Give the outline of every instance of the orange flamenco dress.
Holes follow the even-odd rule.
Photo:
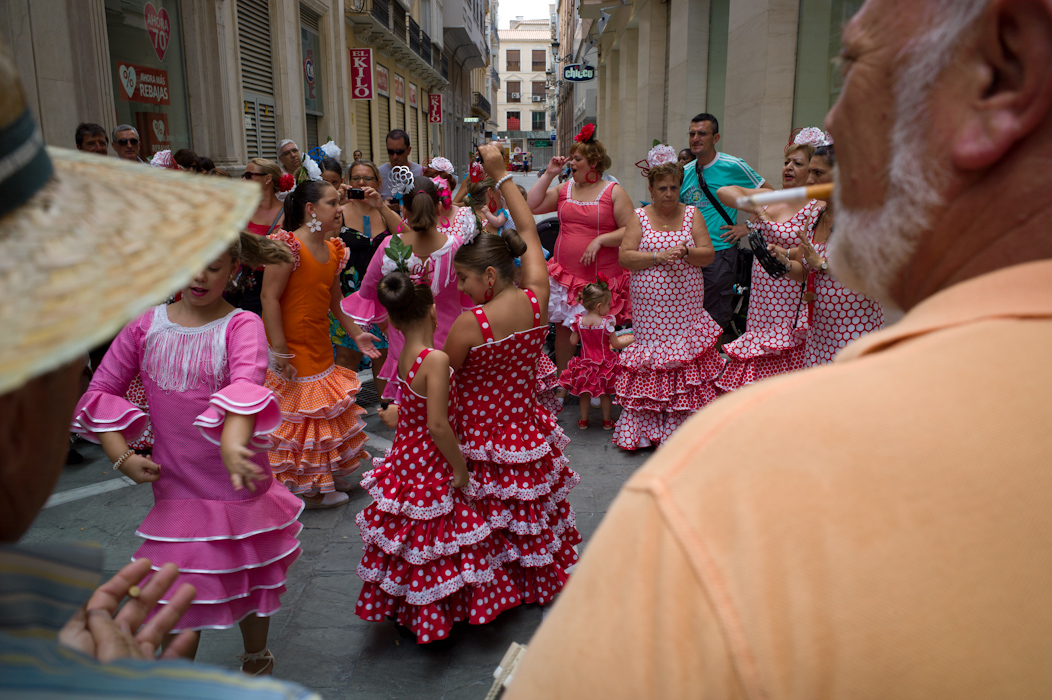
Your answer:
[[[281,231],[269,236],[288,245],[295,259],[295,266],[280,300],[282,322],[293,373],[291,379],[285,379],[271,370],[267,372],[266,385],[278,395],[283,422],[272,435],[277,445],[270,453],[270,462],[275,478],[295,494],[313,495],[335,491],[334,477],[350,474],[359,467],[366,438],[362,416],[366,412],[354,400],[362,385],[354,371],[335,365],[328,320],[332,283],[348,262],[349,252],[339,238],[327,240],[328,261],[319,262],[292,232]]]

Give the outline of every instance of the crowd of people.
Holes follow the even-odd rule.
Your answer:
[[[77,681],[112,690],[147,682],[160,698],[233,683],[228,677],[187,671],[166,680],[148,658],[194,658],[201,630],[241,627],[243,673],[272,674],[268,627],[298,556],[302,510],[344,506],[357,480],[372,500],[355,518],[366,547],[356,570],[364,583],[354,610],[364,620],[393,624],[419,644],[444,643],[458,621],[486,625],[512,607],[561,601],[542,626],[510,690],[513,697],[753,696],[1038,697],[1047,686],[1049,596],[1042,559],[1049,526],[1044,348],[1049,338],[1049,244],[1030,185],[1050,151],[1052,6],[1017,2],[910,3],[870,0],[845,29],[845,82],[827,125],[794,132],[785,148],[782,188],[838,182],[833,198],[748,205],[768,184],[743,160],[718,151],[719,122],[706,112],[690,120],[690,154],[656,145],[640,163],[651,201],[637,208],[608,173],[612,158],[587,124],[566,156],[553,158],[527,194],[512,181],[500,148],[488,143],[462,178],[444,157],[413,164],[408,133],[391,131],[383,166],[356,157],[345,167],[333,142],[304,153],[289,139],[278,144],[279,163],[253,158],[241,177],[257,189],[161,172],[142,177],[153,188],[186,187],[186,201],[161,212],[155,258],[178,244],[191,266],[178,282],[135,279],[144,296],[178,293],[122,326],[78,399],[79,355],[128,320],[129,307],[107,286],[91,319],[19,315],[18,349],[0,363],[5,542],[18,541],[58,477],[56,443],[68,428],[96,442],[125,477],[153,486],[154,506],[136,532],[146,541],[128,565],[65,621],[57,604],[30,620],[16,615],[14,579],[0,595],[0,687],[70,689],[53,671],[63,650],[76,650]],[[133,169],[92,163],[95,157],[44,151],[10,62],[0,51],[0,85],[21,102],[0,115],[0,161],[21,175],[18,198],[0,208],[4,254],[16,256],[8,241],[62,251],[57,202],[86,217],[92,198],[74,196],[109,180],[134,189]],[[557,413],[571,394],[580,400],[579,430],[587,430],[593,401],[619,448],[664,447],[626,487],[580,563],[571,490],[578,485]],[[10,546],[0,551],[0,564],[38,597],[71,600],[90,562],[80,553],[34,555]],[[371,361],[384,423],[397,429],[392,446],[366,470],[359,369]],[[755,250],[745,333],[728,336],[744,238]],[[159,152],[150,163],[160,170],[211,172],[192,151]],[[105,153],[110,134],[84,123],[75,134],[79,150]],[[125,124],[111,134],[119,157],[138,161],[138,135]],[[533,216],[555,211],[560,229],[551,250],[544,250]],[[36,254],[42,297],[61,293],[62,279]],[[874,92],[900,101],[890,127],[867,105]],[[985,361],[1007,345],[1021,362],[992,376]],[[302,688],[247,684],[243,691],[303,697]],[[873,41],[893,48],[870,63],[853,58]],[[906,310],[905,319],[884,332],[884,304]],[[881,128],[902,138],[899,151],[880,151]],[[82,244],[103,248],[110,231],[84,231]],[[88,275],[87,258],[57,255],[59,263]],[[43,459],[47,475],[29,482],[19,472]],[[948,121],[939,130],[910,126],[933,115]],[[205,237],[193,207],[210,210]],[[108,661],[140,659],[108,675]],[[764,437],[786,424],[789,442]],[[152,444],[133,448],[150,428]],[[17,430],[39,425],[31,440]],[[543,350],[552,333],[554,361]]]

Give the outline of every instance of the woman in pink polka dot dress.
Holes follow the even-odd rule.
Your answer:
[[[535,397],[537,364],[547,333],[548,274],[533,218],[523,198],[506,174],[501,152],[491,144],[480,148],[486,170],[499,184],[519,233],[508,229],[499,236],[485,232],[460,248],[454,260],[460,287],[479,307],[462,315],[450,330],[445,347],[456,373],[457,390],[462,402],[458,416],[458,430],[472,476],[479,483],[473,504],[490,525],[509,540],[509,563],[504,566],[521,592],[523,602],[544,604],[552,601],[567,579],[567,570],[577,562],[575,547],[581,540],[567,496],[581,478],[570,469],[562,451],[569,442],[551,414],[540,406]],[[521,257],[522,290],[514,284],[514,257]]]
[[[404,336],[404,346],[396,366],[402,397],[395,443],[360,482],[375,500],[356,517],[366,549],[357,571],[365,583],[356,605],[356,615],[368,621],[391,619],[412,633],[420,644],[447,639],[455,621],[486,624],[503,611],[521,604],[519,591],[501,565],[515,555],[511,547],[468,503],[467,496],[474,488],[449,418],[454,417],[456,401],[448,355],[434,348],[435,306],[430,287],[415,284],[404,272],[393,272],[382,278],[376,292],[392,323]]]
[[[623,408],[614,428],[613,443],[628,451],[665,442],[682,423],[718,395],[713,383],[723,365],[715,346],[723,330],[703,308],[704,286],[701,267],[713,260],[714,252],[703,219],[693,206],[679,204],[679,191],[684,172],[675,160],[675,152],[670,149],[673,160],[650,167],[648,177],[653,204],[636,210],[636,217],[630,220],[620,252],[620,263],[631,272],[630,284],[635,342],[622,352],[616,386],[617,401]]]
[[[806,279],[807,291],[804,296],[810,319],[805,348],[804,366],[809,367],[831,362],[839,350],[853,340],[884,327],[884,314],[880,304],[867,296],[850,290],[828,273],[827,254],[827,243],[834,226],[834,214],[832,202],[828,202],[816,221],[800,241],[800,245],[788,252],[791,267],[789,275],[798,281]],[[835,163],[835,152],[832,145],[816,148],[809,165],[808,185],[832,183],[832,170]],[[785,256],[787,252],[772,244],[774,255]]]
[[[725,367],[715,385],[722,391],[728,392],[764,379],[804,367],[807,320],[806,307],[801,305],[801,284],[787,277],[773,279],[755,259],[752,265],[749,306],[745,333],[722,348],[728,358]],[[762,217],[750,225],[761,232],[767,242],[787,249],[797,244],[796,229],[811,227],[820,210],[820,204],[814,199],[801,207],[796,203],[770,205]],[[783,174],[783,188],[803,186],[807,179],[807,169],[814,146],[808,143],[791,143],[787,146]],[[756,191],[729,185],[718,190],[718,197],[726,206],[735,207],[738,197]]]

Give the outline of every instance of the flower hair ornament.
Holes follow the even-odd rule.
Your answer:
[[[150,161],[151,166],[162,169],[166,169],[181,170],[173,157],[172,153],[169,149],[165,149],[156,153]]]
[[[410,168],[406,166],[395,166],[390,172],[388,176],[391,192],[400,204],[403,200],[404,196],[412,192],[414,184],[414,176]]]
[[[647,177],[651,169],[660,165],[677,162],[678,156],[675,150],[670,146],[662,144],[655,144],[653,148],[649,151],[645,159],[635,163],[636,167],[640,168],[642,176]]]
[[[791,135],[790,141],[787,145],[809,145],[815,148],[831,145],[833,142],[831,135],[819,128],[812,126],[796,129]]]
[[[343,150],[339,147],[330,139],[328,142],[319,147],[319,149],[324,156],[339,160]]]
[[[435,184],[438,191],[438,195],[439,199],[446,208],[450,208],[452,203],[452,194],[448,182],[444,177],[436,176],[430,180]]]
[[[294,175],[287,173],[283,173],[279,179],[277,190],[275,196],[280,202],[284,203],[285,200],[296,186],[296,181]]]
[[[395,263],[396,269],[410,276],[409,261],[413,253],[412,246],[406,244],[397,236],[391,236],[389,246],[384,250],[384,254]]]
[[[474,184],[480,182],[485,176],[485,172],[481,163],[474,161],[470,167],[469,174],[470,182]]]
[[[575,137],[575,142],[586,143],[594,142],[595,138],[594,138],[596,127],[592,122],[584,125],[580,131]]]
[[[596,279],[595,284],[599,286],[608,291],[610,289],[608,277],[601,273],[598,273]]]
[[[304,156],[302,165],[296,176],[297,184],[308,180],[315,181],[322,181],[322,177],[320,168],[316,162],[308,155]]]
[[[455,177],[455,172],[453,164],[446,158],[440,156],[432,159],[428,165],[429,168],[438,171],[443,172],[451,176]]]

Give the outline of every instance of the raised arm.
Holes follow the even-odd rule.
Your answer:
[[[567,158],[562,156],[555,156],[549,162],[548,166],[528,193],[527,202],[530,209],[534,214],[543,214],[555,211],[558,203],[558,187],[549,187],[554,178],[558,176],[566,162]]]

